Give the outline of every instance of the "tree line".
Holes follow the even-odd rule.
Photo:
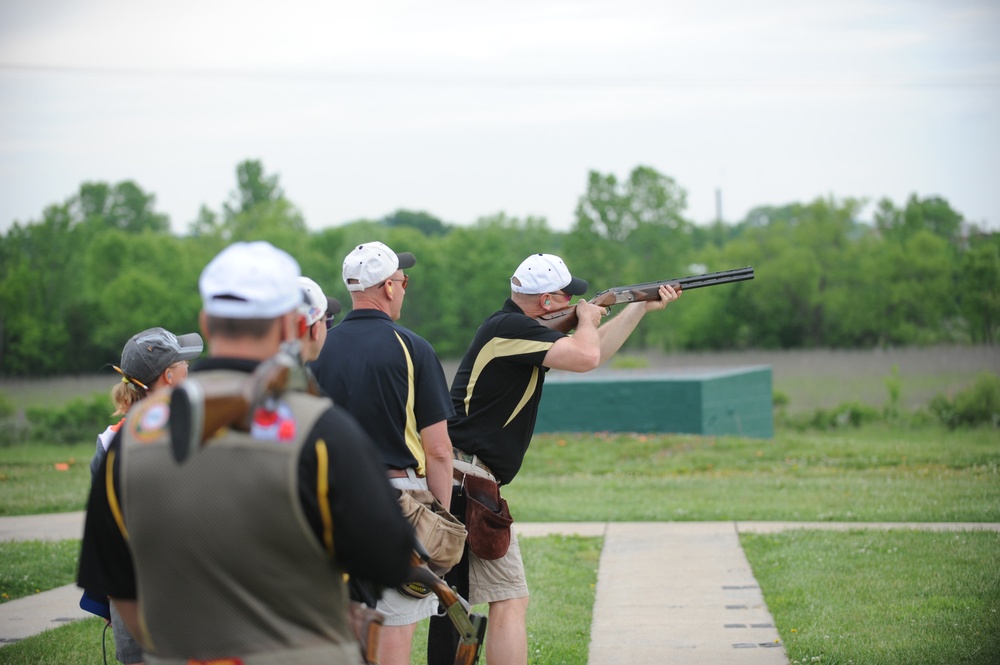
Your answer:
[[[941,197],[911,197],[902,206],[885,199],[878,202],[873,224],[858,221],[864,200],[831,198],[754,209],[740,223],[697,225],[684,217],[686,193],[672,178],[648,167],[638,166],[624,179],[591,171],[569,232],[553,231],[543,218],[517,219],[498,212],[467,226],[450,225],[426,212],[400,210],[385,217],[311,231],[275,176],[267,174],[259,160],[238,164],[236,189],[217,212],[205,206],[184,234],[172,234],[168,218],[155,210],[155,197],[133,182],[85,183],[66,201],[48,206],[39,219],[13,225],[0,241],[0,375],[39,376],[98,372],[118,360],[123,343],[137,331],[159,324],[178,333],[196,331],[200,300],[196,283],[203,267],[224,246],[238,240],[267,240],[294,255],[305,273],[348,307],[351,302],[341,280],[342,260],[354,245],[375,239],[416,256],[401,322],[428,339],[443,359],[459,358],[483,318],[498,308],[509,292],[509,277],[523,258],[534,251],[563,255],[573,273],[591,281],[591,293],[614,286],[747,266],[755,267],[756,280],[693,291],[664,316],[645,319],[625,348],[672,351],[759,348],[861,348],[946,342],[994,344],[1000,325],[1000,234],[972,226]]]

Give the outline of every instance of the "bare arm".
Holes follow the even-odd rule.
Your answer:
[[[607,361],[618,351],[634,330],[646,312],[665,309],[667,303],[680,297],[680,290],[676,290],[669,284],[660,285],[658,293],[660,299],[632,303],[626,306],[623,311],[598,329],[600,340],[600,363]]]
[[[447,421],[441,421],[420,430],[420,435],[426,458],[426,474],[429,488],[432,493],[445,508],[450,510],[450,502],[452,490],[453,466],[453,451],[447,427]]]

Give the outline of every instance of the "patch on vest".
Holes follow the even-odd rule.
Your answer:
[[[297,428],[293,413],[291,409],[286,402],[280,401],[275,408],[272,404],[269,409],[262,406],[256,409],[251,427],[251,436],[256,439],[285,443],[289,443],[295,440]]]
[[[169,407],[167,395],[149,396],[139,405],[136,417],[129,419],[129,433],[134,440],[140,443],[149,443],[159,440],[168,434],[167,426],[169,419]]]

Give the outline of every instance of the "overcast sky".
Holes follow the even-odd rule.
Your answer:
[[[819,196],[889,198],[901,206],[909,195],[942,196],[971,221],[1000,230],[1000,3],[993,0],[704,0],[566,0],[330,2],[235,0],[0,0],[0,228],[40,218],[44,207],[72,196],[82,182],[133,180],[157,197],[157,209],[169,215],[175,231],[183,233],[203,204],[217,211],[235,187],[235,165],[246,159],[261,159],[314,229],[362,218],[377,219],[399,208],[423,211],[460,225],[502,211],[514,217],[543,216],[554,229],[568,229],[590,169],[624,178],[637,165],[649,165],[688,190],[688,217],[699,224],[716,218],[716,189],[721,190],[723,219],[738,222],[752,207],[811,201]]]

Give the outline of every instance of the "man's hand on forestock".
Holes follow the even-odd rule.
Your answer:
[[[658,299],[649,300],[644,302],[645,311],[648,312],[664,309],[668,303],[680,297],[682,293],[682,289],[673,287],[669,284],[662,284],[658,290]]]

